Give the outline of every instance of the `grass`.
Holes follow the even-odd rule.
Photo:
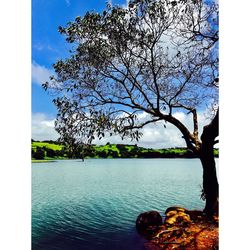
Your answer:
[[[32,159],[32,163],[40,163],[53,162],[54,160],[55,159],[51,160],[46,159],[42,160],[38,160]]]
[[[32,149],[36,149],[38,147],[45,147],[51,149],[55,151],[58,150],[62,150],[63,146],[61,145],[51,143],[45,142],[32,142]]]
[[[97,154],[100,152],[105,152],[107,154],[110,152],[117,152],[118,156],[120,156],[120,151],[115,144],[109,144],[105,145],[99,146],[96,145],[93,147]]]

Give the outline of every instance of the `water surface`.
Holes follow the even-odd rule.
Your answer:
[[[39,250],[142,250],[144,240],[136,233],[135,222],[138,215],[142,212],[150,210],[157,210],[163,213],[167,207],[176,205],[185,207],[189,209],[203,209],[204,203],[200,198],[202,179],[202,169],[198,159],[87,159],[83,162],[79,160],[58,161],[47,163],[32,163],[32,250]]]

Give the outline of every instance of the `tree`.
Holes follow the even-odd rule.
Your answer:
[[[66,154],[68,158],[73,159],[80,159],[84,158],[84,145],[76,140],[73,136],[66,136],[68,137],[64,137],[64,139],[59,141],[64,144],[64,154]]]
[[[53,149],[49,148],[45,148],[46,154],[47,157],[51,157],[52,158],[56,156],[56,153]]]
[[[43,148],[39,147],[37,147],[35,152],[33,152],[32,157],[35,159],[39,160],[43,160],[45,156],[45,152]]]
[[[201,160],[203,168],[203,195],[206,200],[205,212],[214,214],[218,196],[218,184],[213,153],[213,149],[218,133],[218,108],[211,114],[212,120],[210,124],[204,127],[201,139],[198,134],[198,111],[212,104],[214,108],[218,101],[218,7],[216,2],[201,0],[181,0],[177,1],[161,0],[131,0],[126,9],[108,4],[103,13],[88,12],[82,17],[76,17],[75,21],[68,23],[66,27],[59,27],[59,32],[65,35],[67,42],[72,43],[72,49],[69,58],[57,61],[54,65],[56,76],[51,76],[51,81],[43,85],[44,89],[58,94],[54,102],[58,110],[56,129],[65,141],[72,136],[81,143],[86,140],[89,144],[95,137],[101,138],[107,135],[119,134],[122,138],[127,137],[137,140],[142,136],[140,129],[150,123],[165,121],[175,126],[182,134],[188,149],[193,151]],[[182,121],[174,117],[174,112],[181,110],[187,112],[193,117],[193,131],[189,130]],[[151,118],[145,120],[138,119],[138,115],[144,112]]]

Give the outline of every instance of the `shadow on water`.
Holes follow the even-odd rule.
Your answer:
[[[131,231],[109,232],[105,229],[105,231],[99,234],[84,232],[79,230],[73,229],[58,230],[58,224],[57,228],[48,230],[39,235],[39,239],[34,239],[37,237],[33,236],[32,246],[32,250],[128,250],[126,249],[135,250],[145,250],[144,246],[145,239],[138,235],[134,228]]]

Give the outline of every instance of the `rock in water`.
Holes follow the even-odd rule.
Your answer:
[[[137,219],[136,222],[136,227],[138,232],[146,236],[151,236],[158,228],[158,227],[162,225],[162,218],[158,211],[150,211],[149,212],[145,212],[140,214]]]

